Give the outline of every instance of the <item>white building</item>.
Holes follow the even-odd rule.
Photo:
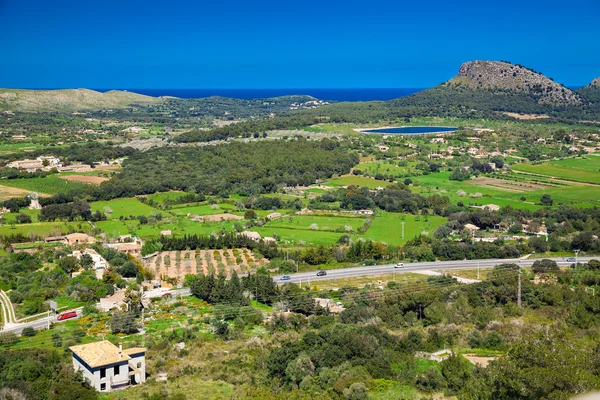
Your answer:
[[[96,272],[97,279],[102,279],[104,273],[109,267],[108,262],[98,253],[92,249],[86,249],[82,251],[73,251],[72,256],[80,260],[84,253],[88,255],[92,258],[94,265],[93,263],[93,268]]]
[[[71,347],[74,370],[82,372],[84,378],[86,378],[95,389],[101,392],[108,392],[113,390],[127,387],[145,382],[146,375],[145,372],[145,348],[132,348],[123,350],[119,344],[119,348],[110,342],[105,340]]]

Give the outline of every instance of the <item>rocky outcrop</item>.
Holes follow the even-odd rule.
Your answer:
[[[472,89],[484,89],[516,93],[523,93],[533,96],[539,104],[550,104],[559,106],[582,105],[582,98],[576,93],[542,74],[520,65],[496,61],[479,61],[465,62],[460,68],[457,76],[444,84],[451,87],[464,87]]]

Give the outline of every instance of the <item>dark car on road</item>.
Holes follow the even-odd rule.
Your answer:
[[[292,278],[288,275],[284,275],[286,276],[283,276],[279,279],[282,280],[289,280]]]
[[[319,276],[326,276],[327,274],[327,272],[325,271],[318,271],[316,275]]]
[[[572,257],[568,257],[570,258],[566,258],[566,262],[576,262],[576,258]]]

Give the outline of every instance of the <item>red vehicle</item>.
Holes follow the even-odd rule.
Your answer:
[[[78,316],[76,310],[70,310],[68,311],[67,311],[60,313],[57,317],[58,320],[64,320]]]
[[[168,292],[166,293],[165,293],[161,296],[164,298],[172,298],[172,293]]]

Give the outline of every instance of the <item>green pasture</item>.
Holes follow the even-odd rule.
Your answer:
[[[39,236],[44,237],[71,233],[74,232],[90,232],[90,225],[88,222],[80,221],[75,222],[36,222],[28,224],[20,224],[12,226],[10,225],[4,225],[0,226],[0,236],[14,235],[19,233],[28,236]]]
[[[288,244],[300,244],[301,241],[306,244],[321,245],[330,245],[336,242],[344,233],[303,229],[295,229],[277,228],[264,226],[262,227],[256,227],[252,228],[252,231],[256,231],[261,234],[262,237],[271,237],[276,233],[279,237],[280,241],[284,242],[288,242]]]
[[[594,156],[580,157],[549,161],[541,164],[531,164],[529,163],[515,164],[511,167],[513,170],[523,172],[565,179],[575,181],[600,184],[600,157]]]
[[[158,213],[159,211],[150,206],[147,205],[135,198],[123,198],[107,201],[100,201],[91,203],[91,207],[93,211],[100,211],[105,213],[112,219],[117,219],[121,217],[138,216],[143,215],[148,216],[154,213]],[[108,208],[113,211],[108,212]]]
[[[553,198],[555,207],[561,204],[568,205],[599,204],[600,186],[571,185],[554,187],[539,190],[515,192],[475,184],[469,181],[462,182],[449,180],[450,172],[441,172],[413,178],[414,182],[418,182],[418,186],[411,186],[411,190],[425,196],[436,194],[448,196],[452,203],[462,202],[466,204],[476,205],[495,204],[501,206],[511,205],[512,207],[533,210],[542,207],[539,203],[542,195],[549,194]],[[466,192],[467,196],[457,196],[459,190]],[[479,192],[483,197],[470,197]],[[525,201],[520,200],[525,196]],[[518,178],[523,178],[517,175]]]
[[[365,217],[346,217],[330,216],[308,215],[296,215],[292,214],[275,220],[268,223],[264,226],[271,228],[297,229],[302,230],[310,230],[310,227],[316,225],[317,228],[312,230],[327,231],[334,231],[337,229],[342,229],[346,226],[350,226],[354,232],[358,230],[358,229],[365,221]]]
[[[425,232],[430,235],[436,230],[438,226],[447,221],[447,219],[439,216],[422,216],[416,215],[391,213],[382,211],[374,218],[368,231],[360,237],[394,245],[399,245]],[[402,239],[402,222],[404,222],[404,239]]]
[[[183,205],[179,207],[172,207],[170,211],[177,215],[181,215],[185,216],[189,214],[198,215],[210,215],[226,213],[232,213],[238,210],[234,205],[226,203],[219,203],[221,204],[209,205],[210,204],[202,205]]]
[[[382,181],[371,178],[359,176],[349,175],[327,181],[326,185],[337,186],[345,186],[356,185],[362,187],[367,187],[373,189],[380,187],[385,187],[390,185],[393,183],[386,181]]]

